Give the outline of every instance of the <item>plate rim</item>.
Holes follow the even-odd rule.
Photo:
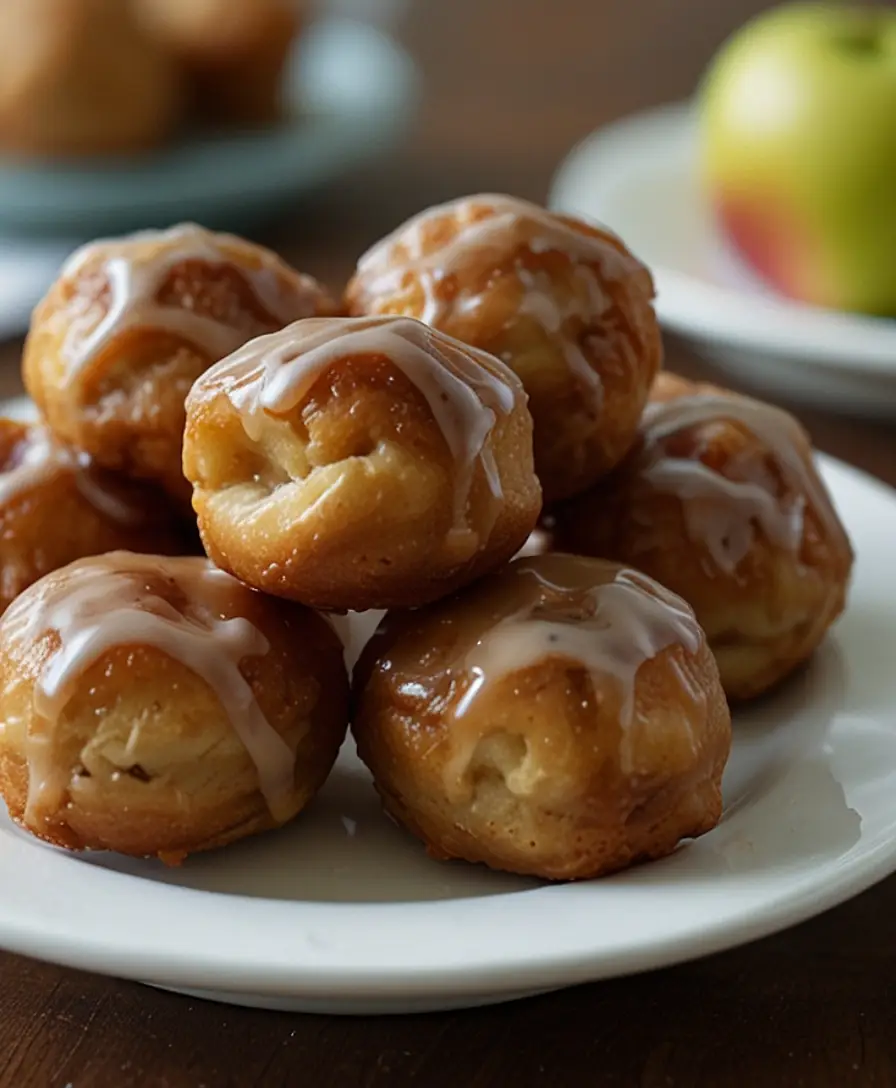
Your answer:
[[[769,355],[777,354],[841,370],[872,372],[896,378],[896,319],[824,309],[777,297],[753,295],[733,287],[710,283],[663,262],[654,261],[646,254],[657,288],[656,311],[661,322],[671,330],[694,338]],[[594,192],[597,176],[609,177],[623,147],[627,150],[648,132],[668,157],[670,146],[680,152],[685,143],[694,142],[697,122],[693,100],[681,100],[629,115],[591,132],[574,146],[558,168],[550,184],[549,206],[601,219],[586,195]],[[602,169],[596,165],[602,157],[610,164]]]

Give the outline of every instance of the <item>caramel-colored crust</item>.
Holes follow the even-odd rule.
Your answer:
[[[387,812],[425,843],[432,857],[482,862],[493,868],[555,880],[588,879],[670,853],[683,838],[701,835],[715,826],[722,812],[721,777],[730,749],[730,718],[713,657],[702,639],[695,655],[677,643],[641,665],[636,677],[632,721],[623,727],[619,688],[607,675],[594,675],[573,659],[554,657],[503,677],[460,718],[452,717],[464,682],[446,676],[446,667],[461,659],[504,613],[490,582],[485,580],[456,596],[414,613],[390,613],[365,650],[355,672],[353,730],[361,758],[370,769]],[[706,698],[703,709],[696,707],[686,685]]]
[[[179,121],[182,99],[180,75],[172,57],[144,33],[135,20],[129,4],[116,0],[5,0],[0,7],[0,144],[4,150],[39,156],[74,156],[148,150],[168,139]]]
[[[548,283],[547,302],[561,310],[577,299],[586,313],[590,298],[577,269],[581,263],[554,249],[535,252],[509,236],[506,251],[497,256],[495,248],[483,249],[480,262],[471,261],[461,288],[477,294],[477,306],[452,308],[450,300],[459,291],[457,275],[447,275],[433,288],[444,307],[432,324],[458,339],[496,355],[514,369],[525,385],[534,422],[535,465],[547,503],[585,490],[617,464],[631,447],[652,380],[662,362],[662,340],[652,304],[654,289],[648,270],[635,262],[618,238],[570,217],[557,217],[583,234],[602,241],[608,255],[621,254],[631,263],[626,274],[610,279],[598,263],[587,263],[608,303],[605,308],[565,320],[561,332],[552,331],[521,306],[525,291],[520,272]],[[401,314],[424,319],[428,309],[426,288],[414,270],[390,281],[387,290],[372,282],[360,268],[346,289],[347,312],[358,314]],[[420,256],[432,257],[460,231],[459,222],[450,210],[434,216],[420,229]],[[600,412],[569,366],[569,344],[575,344],[604,387]],[[398,236],[395,251],[397,266],[407,257]],[[479,218],[493,214],[483,202]]]
[[[193,501],[206,551],[216,564],[259,589],[321,608],[336,610],[419,606],[444,595],[512,558],[535,524],[542,503],[532,464],[531,419],[520,394],[510,415],[497,417],[489,441],[504,492],[492,527],[494,502],[481,463],[475,467],[465,520],[475,533],[451,537],[458,469],[422,392],[385,356],[348,356],[329,368],[302,403],[283,417],[266,416],[259,441],[248,439],[239,414],[225,395],[191,395],[184,450],[184,471],[195,487]]]
[[[194,530],[182,522],[168,498],[154,489],[125,480],[114,482],[98,475],[104,487],[114,487],[141,516],[133,523],[122,523],[96,507],[78,485],[75,468],[65,468],[0,501],[0,613],[6,609],[13,599],[44,575],[80,558],[118,550],[174,555],[188,554],[195,550]],[[0,418],[0,487],[4,474],[14,470],[19,447],[28,440],[29,424]]]
[[[109,651],[83,672],[72,698],[60,715],[53,747],[55,766],[70,782],[62,804],[43,819],[30,822],[25,818],[29,771],[25,735],[35,719],[33,701],[37,670],[52,646],[52,635],[29,645],[17,645],[0,624],[0,712],[10,725],[0,733],[0,791],[15,822],[37,837],[66,848],[108,850],[176,862],[191,853],[218,847],[276,825],[259,790],[257,771],[212,689],[181,663],[146,645],[121,646]],[[245,659],[240,667],[268,721],[297,750],[295,781],[288,818],[300,812],[325,781],[344,738],[348,714],[348,689],[342,647],[329,624],[313,612],[246,591],[244,614],[272,644],[268,655]],[[178,591],[161,589],[174,602]]]
[[[771,543],[757,527],[751,548],[733,573],[721,570],[698,540],[690,538],[681,499],[660,490],[643,476],[646,455],[638,445],[616,473],[590,491],[554,508],[556,545],[564,550],[629,562],[684,598],[694,609],[717,660],[727,696],[739,700],[758,696],[783,680],[815,651],[844,607],[853,558],[845,533],[834,537],[807,495],[801,546],[794,552]],[[760,439],[738,424],[721,418],[710,425],[691,428],[666,441],[676,457],[697,457],[724,476],[732,465],[763,464],[778,481],[780,497],[790,496],[790,490]],[[725,392],[707,385],[697,385],[664,373],[657,381],[651,397],[659,402],[703,392],[716,394]],[[805,435],[801,455],[809,465],[812,445]]]
[[[55,433],[66,442],[89,453],[97,463],[124,474],[156,483],[188,507],[191,492],[181,467],[186,394],[198,376],[217,360],[189,340],[163,328],[141,326],[124,329],[106,345],[99,359],[71,381],[68,349],[85,341],[108,313],[110,288],[102,246],[70,276],[62,275],[35,310],[23,357],[23,377],[27,389]],[[243,341],[281,327],[284,321],[265,308],[250,286],[248,276],[263,270],[277,279],[286,298],[292,298],[296,317],[333,312],[334,304],[315,281],[292,270],[269,251],[234,237],[219,235],[215,238],[229,263],[213,264],[205,260],[187,259],[173,266],[158,289],[156,299],[216,320],[234,330]],[[178,243],[135,236],[131,243],[136,254]]]

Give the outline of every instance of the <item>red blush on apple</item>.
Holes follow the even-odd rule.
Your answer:
[[[784,295],[795,300],[813,299],[820,305],[835,305],[835,292],[824,273],[822,258],[809,241],[808,232],[801,230],[797,215],[756,194],[717,195],[714,201],[714,209],[717,220],[738,254],[761,279]]]

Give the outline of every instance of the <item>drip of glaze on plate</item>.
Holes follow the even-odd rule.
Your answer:
[[[3,619],[10,638],[31,643],[54,631],[59,643],[43,663],[35,687],[34,708],[42,729],[29,731],[27,746],[30,779],[25,819],[33,822],[43,811],[54,812],[64,798],[69,779],[60,780],[54,768],[53,749],[56,725],[84,671],[109,651],[120,646],[151,646],[181,663],[210,685],[258,771],[260,789],[274,818],[288,817],[294,776],[294,755],[288,744],[267,721],[239,667],[244,658],[265,655],[270,647],[262,633],[243,616],[224,617],[239,610],[239,597],[247,592],[235,579],[201,558],[164,559],[119,552],[81,562],[60,578],[46,580],[37,599],[29,592],[12,603]],[[159,582],[173,584],[186,600],[181,611],[158,592]]]
[[[368,302],[375,305],[377,297],[394,294],[411,273],[416,276],[426,299],[420,320],[439,327],[449,313],[473,312],[481,303],[482,294],[466,285],[481,282],[484,268],[504,265],[515,252],[559,252],[571,259],[576,290],[562,306],[546,274],[529,269],[518,256],[514,268],[522,292],[519,313],[530,317],[562,344],[569,368],[599,409],[602,398],[602,382],[578,343],[583,321],[592,326],[612,305],[603,284],[622,282],[645,271],[641,263],[625,251],[618,239],[603,227],[599,235],[590,234],[537,205],[507,195],[481,194],[430,208],[409,220],[366,252],[358,262],[358,278]],[[436,224],[442,219],[453,219],[446,240],[439,244]],[[444,292],[441,285],[450,278],[456,291]],[[576,327],[568,336],[565,330],[572,320]]]
[[[810,458],[805,437],[793,417],[779,409],[740,395],[698,393],[648,405],[642,422],[643,454],[648,463],[641,476],[659,491],[677,496],[682,502],[688,533],[694,543],[702,543],[719,570],[732,575],[750,550],[757,524],[771,544],[797,554],[803,539],[805,510],[807,503],[823,521],[834,539],[843,539],[843,528]],[[773,482],[754,469],[754,479],[733,479],[704,464],[696,452],[693,457],[666,456],[663,441],[687,429],[726,421],[738,424],[760,441],[773,458],[794,495],[788,500],[776,496]]]
[[[59,444],[45,427],[33,425],[23,430],[22,439],[16,445],[12,460],[0,473],[0,504],[9,503],[29,491],[42,486],[69,472],[81,496],[106,517],[120,525],[136,527],[146,522],[146,512],[141,503],[107,473],[96,468],[85,454],[76,453]]]
[[[189,308],[188,302],[164,305],[157,297],[172,269],[186,262],[200,261],[212,266],[234,266],[252,290],[260,306],[282,325],[304,315],[292,292],[286,293],[282,284],[283,274],[273,262],[237,266],[225,247],[246,245],[229,235],[217,235],[194,224],[183,224],[164,231],[142,231],[120,239],[95,242],[76,250],[62,269],[62,278],[72,280],[101,257],[101,268],[108,281],[109,301],[106,316],[86,336],[81,333],[83,319],[74,321],[64,349],[69,365],[67,380],[72,381],[98,359],[108,344],[126,330],[145,326],[184,338],[213,359],[218,360],[246,342],[246,332]],[[313,313],[312,294],[309,290],[306,313]]]
[[[351,356],[380,355],[397,367],[425,398],[457,467],[452,536],[465,537],[471,533],[466,523],[467,504],[477,462],[482,466],[493,500],[493,516],[503,493],[499,473],[489,439],[498,416],[507,416],[525,394],[515,374],[493,357],[469,347],[413,319],[387,316],[360,318],[313,318],[295,323],[280,332],[257,338],[209,370],[194,388],[188,401],[214,393],[224,393],[241,415],[245,433],[255,441],[260,437],[265,414],[286,414],[300,404],[328,368]]]

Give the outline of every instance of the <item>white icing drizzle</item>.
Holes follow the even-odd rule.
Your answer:
[[[394,294],[412,273],[422,287],[425,303],[420,319],[439,328],[450,314],[464,314],[479,307],[488,277],[483,275],[490,265],[500,265],[517,252],[515,272],[523,293],[518,313],[529,316],[562,345],[569,368],[598,409],[603,396],[600,378],[583,352],[578,337],[580,323],[598,321],[611,303],[603,284],[623,281],[646,270],[607,229],[601,228],[604,236],[594,236],[535,204],[506,195],[482,194],[431,207],[409,220],[371,248],[359,259],[356,280],[369,307],[374,309],[378,298]],[[561,305],[546,273],[529,270],[519,256],[527,250],[532,253],[560,252],[576,263],[572,272],[578,289]],[[434,228],[441,219],[452,219],[451,232],[440,245]],[[439,291],[441,283],[452,276],[456,292]],[[576,328],[567,334],[567,324],[575,319]]]
[[[642,665],[670,647],[681,644],[692,656],[698,652],[703,635],[691,609],[681,600],[641,573],[628,569],[618,569],[612,580],[583,589],[580,578],[560,581],[565,556],[552,556],[546,565],[536,559],[516,562],[514,576],[533,580],[531,602],[521,612],[501,620],[483,636],[464,658],[463,669],[472,679],[453,711],[458,720],[468,712],[482,691],[498,680],[556,656],[570,659],[594,675],[613,679],[622,693],[620,721],[624,728],[630,724],[634,708],[636,675]]]
[[[106,517],[120,525],[133,527],[146,523],[146,512],[138,497],[129,495],[123,486],[114,485],[109,475],[95,468],[87,455],[77,453],[59,444],[44,426],[32,425],[23,431],[21,440],[17,445],[16,460],[13,465],[0,473],[0,504],[7,503],[66,474],[71,474],[74,483],[82,497]]]
[[[107,313],[97,325],[85,333],[85,324],[92,321],[90,313],[74,319],[64,347],[69,366],[67,378],[70,382],[94,362],[113,339],[130,328],[152,327],[181,337],[216,361],[246,341],[246,332],[194,310],[188,298],[176,305],[160,303],[158,293],[172,269],[183,262],[202,261],[213,266],[234,265],[262,307],[280,326],[314,312],[315,289],[312,281],[297,277],[299,287],[308,286],[305,292],[283,283],[288,269],[263,251],[258,265],[236,264],[226,247],[246,247],[246,243],[228,235],[215,234],[189,222],[163,231],[142,231],[119,239],[94,242],[76,251],[62,268],[62,279],[74,280],[87,267],[97,264],[108,279],[110,298]]]
[[[733,573],[752,547],[757,525],[772,545],[798,553],[803,537],[807,502],[823,521],[833,539],[846,540],[843,529],[824,486],[812,464],[805,437],[794,418],[782,410],[744,396],[729,394],[698,393],[648,405],[642,423],[644,468],[640,475],[659,491],[680,498],[688,532],[694,542],[703,544],[716,566],[725,573]],[[752,479],[737,479],[720,473],[701,461],[699,446],[691,458],[667,456],[663,444],[666,439],[687,429],[727,421],[741,426],[762,443],[775,462],[793,495],[779,499],[767,474],[754,467]]]
[[[506,417],[525,396],[517,376],[499,360],[459,342],[409,317],[386,317],[305,319],[279,332],[255,339],[210,369],[195,383],[187,403],[223,392],[239,412],[247,435],[255,441],[260,437],[265,414],[285,414],[300,404],[328,368],[351,356],[384,356],[410,380],[424,397],[455,461],[457,472],[452,533],[467,534],[466,511],[476,463],[481,464],[495,502],[503,496],[500,475],[489,440],[498,415]]]
[[[39,818],[41,811],[55,811],[67,785],[53,773],[53,747],[57,722],[84,671],[114,647],[151,646],[186,666],[210,686],[258,770],[260,788],[274,817],[288,817],[294,777],[294,755],[288,744],[267,721],[239,667],[245,658],[267,654],[270,646],[260,630],[238,613],[240,595],[249,591],[203,558],[160,558],[120,552],[82,561],[47,579],[12,603],[3,620],[7,638],[30,645],[49,632],[57,632],[59,643],[42,664],[34,691],[34,709],[41,728],[28,731],[27,755],[30,771],[26,819]],[[182,611],[157,593],[158,580],[174,583],[186,599]]]

